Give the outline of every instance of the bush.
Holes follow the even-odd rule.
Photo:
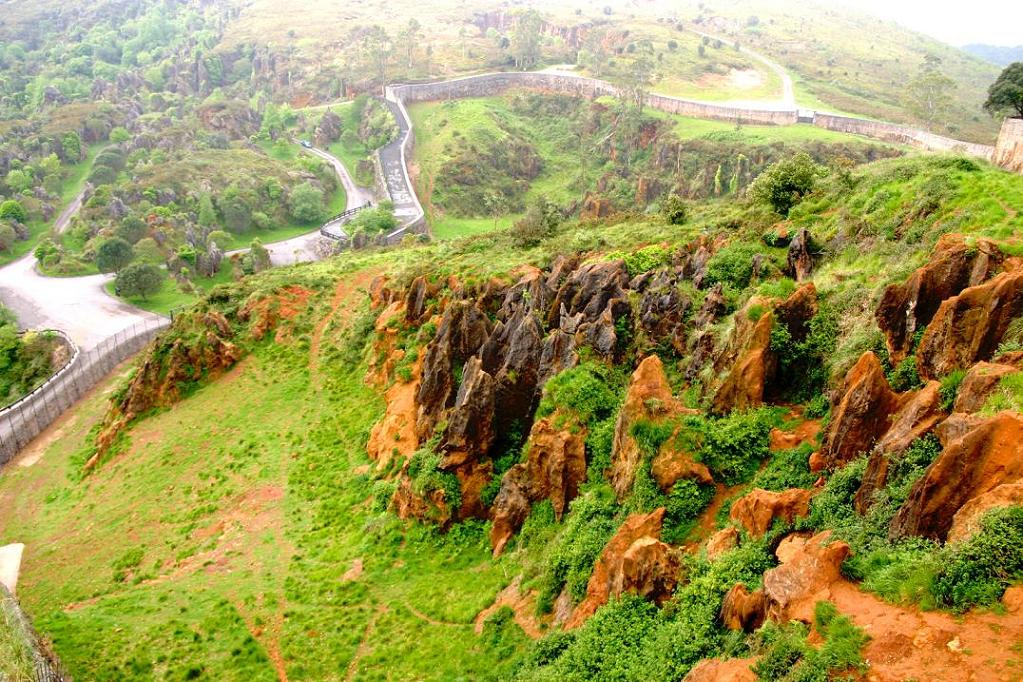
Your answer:
[[[548,416],[560,408],[568,410],[575,414],[585,426],[612,417],[621,403],[618,393],[614,389],[623,382],[610,367],[596,362],[583,362],[575,367],[561,372],[546,383],[536,415],[538,419]]]
[[[688,417],[683,422],[680,436],[682,449],[696,453],[696,458],[707,465],[716,480],[731,485],[747,480],[758,468],[761,461],[769,455],[769,434],[776,421],[770,408],[743,412],[737,412],[723,418],[705,420],[698,417]]]
[[[959,612],[978,605],[991,604],[999,600],[1009,585],[1023,578],[1023,507],[1012,506],[991,511],[982,518],[979,531],[962,543],[951,547],[935,580],[935,592],[941,604]]]
[[[0,202],[0,220],[11,220],[22,223],[27,222],[27,214],[24,207],[17,200],[11,199]]]
[[[708,261],[706,281],[710,284],[720,283],[738,290],[745,289],[750,283],[753,272],[753,258],[761,252],[755,245],[747,243],[737,242],[728,245],[717,251]]]
[[[821,601],[816,604],[814,617],[815,629],[824,642],[816,649],[807,642],[807,631],[804,625],[797,623],[782,625],[768,623],[757,633],[758,647],[762,650],[766,648],[753,668],[759,680],[794,682],[826,682],[837,678],[837,674],[857,671],[861,673],[866,670],[866,664],[859,652],[870,638],[846,616],[840,615],[833,603]]]
[[[12,248],[17,240],[17,234],[12,226],[6,223],[0,223],[0,251],[6,252]]]
[[[893,391],[902,392],[919,388],[924,385],[918,373],[915,356],[908,356],[897,365],[892,371],[888,373],[888,380]]]
[[[827,169],[814,162],[807,152],[800,152],[790,157],[772,164],[755,179],[748,189],[748,197],[755,202],[767,204],[780,215],[787,216],[792,207],[813,190],[819,178],[824,177],[827,173]]]
[[[960,369],[953,371],[941,379],[939,391],[941,399],[941,410],[949,412],[952,410],[961,384],[966,374],[966,370]]]
[[[514,243],[520,247],[531,247],[552,236],[562,221],[562,215],[560,209],[545,197],[539,196],[529,205],[523,218],[515,222],[511,229],[511,235]]]
[[[682,225],[687,221],[689,212],[688,203],[681,197],[673,193],[665,199],[661,206],[661,214],[667,224],[674,225]]]
[[[389,233],[398,227],[398,221],[394,218],[393,210],[382,206],[370,208],[359,211],[354,218],[344,225],[344,229],[351,237],[361,233],[370,236]]]

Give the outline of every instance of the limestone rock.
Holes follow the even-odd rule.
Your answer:
[[[938,243],[929,263],[916,270],[904,283],[890,286],[886,289],[876,311],[877,324],[885,335],[890,357],[893,363],[901,362],[909,352],[915,332],[929,324],[943,301],[958,294],[965,288],[975,286],[986,280],[1000,269],[1004,257],[994,243],[983,239],[967,244],[963,235],[945,235]]]
[[[844,542],[831,540],[829,530],[812,537],[790,554],[788,560],[779,566],[764,573],[763,590],[767,605],[767,616],[777,622],[784,623],[794,619],[812,624],[816,602],[830,600],[830,590],[833,585],[842,581],[840,567],[850,553],[850,547]]]
[[[727,629],[753,632],[763,624],[766,614],[766,599],[763,590],[756,590],[751,593],[744,584],[738,583],[731,588],[723,600],[720,616],[722,623]]]
[[[631,490],[637,467],[644,457],[640,447],[630,433],[632,425],[639,421],[661,422],[685,411],[681,404],[673,397],[660,358],[654,354],[641,361],[634,373],[616,423],[612,451],[612,462],[609,479],[620,500]],[[667,479],[675,468],[662,462],[660,469],[663,478]]]
[[[1023,481],[998,485],[991,490],[969,500],[955,514],[947,538],[947,542],[959,542],[968,538],[979,528],[979,523],[984,514],[993,509],[1016,505],[1023,503]]]
[[[891,390],[878,358],[869,350],[862,355],[846,376],[843,396],[833,413],[824,438],[821,454],[828,468],[840,467],[863,453],[869,452],[877,440],[887,432],[892,418],[898,409],[900,402],[899,397]]]
[[[992,357],[1011,321],[1023,312],[1023,268],[1015,271],[1002,273],[982,284],[965,289],[960,294],[942,302],[922,338],[917,351],[917,364],[920,375],[925,378],[941,378],[954,370],[968,367],[978,360],[985,360]]]
[[[754,682],[758,679],[751,667],[755,663],[753,659],[743,658],[721,659],[714,658],[702,660],[687,673],[682,682]]]
[[[797,517],[805,516],[808,512],[812,491],[803,489],[795,488],[780,492],[775,492],[757,488],[737,500],[730,509],[730,519],[741,525],[751,536],[758,537],[766,533],[777,518],[790,525]]]
[[[637,594],[659,604],[670,598],[677,583],[681,563],[671,547],[657,539],[660,535],[665,509],[660,508],[648,514],[636,514],[629,516],[604,549],[597,561],[587,586],[586,597],[576,608],[566,623],[566,629],[572,629],[580,625],[611,598],[627,592]]]
[[[533,504],[544,499],[550,499],[559,520],[567,509],[569,503],[578,493],[579,487],[586,477],[585,430],[572,426],[560,429],[554,426],[560,415],[555,414],[540,420],[533,425],[526,448],[527,456],[526,462],[514,465],[504,476],[501,487],[493,503],[490,516],[493,522],[490,537],[495,557],[500,554],[509,539],[520,528]]]
[[[787,262],[786,273],[798,282],[803,281],[808,278],[812,271],[814,263],[813,245],[809,231],[805,228],[801,228],[790,243],[787,253]]]
[[[871,453],[861,486],[856,495],[855,504],[857,511],[864,514],[872,502],[874,494],[885,486],[891,458],[903,453],[915,439],[928,433],[946,417],[940,409],[940,382],[930,381],[921,389],[902,398],[902,406],[893,418],[892,426],[878,441]]]
[[[775,373],[777,361],[770,349],[771,331],[774,325],[774,315],[770,312],[766,312],[761,315],[743,352],[714,396],[712,410],[717,414],[726,414],[734,410],[745,410],[762,405],[766,386]]]
[[[987,419],[955,414],[935,429],[943,446],[941,454],[911,489],[907,498],[893,520],[890,533],[893,538],[915,535],[943,541],[952,527],[954,517],[969,501],[1005,484],[1019,482],[1023,474],[1023,420],[1018,413],[1003,412]]]
[[[739,538],[739,533],[738,529],[730,525],[718,531],[707,540],[706,547],[706,552],[708,560],[713,560],[738,546]]]
[[[1003,377],[1018,371],[1018,367],[1000,362],[979,362],[972,366],[963,378],[957,393],[953,411],[971,413],[979,410],[987,399],[995,390]]]

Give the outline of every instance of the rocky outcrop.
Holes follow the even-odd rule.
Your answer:
[[[630,385],[616,423],[612,451],[612,464],[609,473],[609,479],[619,498],[623,498],[631,491],[637,468],[643,460],[644,454],[631,433],[632,427],[640,421],[661,423],[688,411],[673,397],[660,358],[654,354],[644,359],[633,373]],[[658,480],[662,485],[671,483],[688,474],[707,482],[711,477],[705,466],[695,463],[688,455],[663,448],[655,457]]]
[[[809,232],[806,228],[801,228],[790,243],[787,253],[786,273],[798,282],[806,280],[812,272],[814,264],[813,242]]]
[[[720,615],[723,626],[731,630],[753,632],[763,624],[766,614],[766,598],[762,589],[751,592],[743,584],[739,583],[732,587],[726,595],[722,603]]]
[[[224,314],[216,311],[197,312],[181,315],[176,321],[171,332],[160,337],[149,347],[128,385],[110,406],[96,439],[96,454],[86,462],[86,469],[93,468],[120,432],[135,418],[155,408],[168,406],[180,399],[182,390],[200,380],[216,379],[243,358],[244,350],[234,342],[236,333]]]
[[[1023,482],[1002,484],[970,500],[960,508],[953,518],[947,537],[947,542],[960,542],[968,538],[979,529],[981,518],[988,512],[994,509],[1023,504]]]
[[[965,289],[958,295],[943,301],[921,339],[917,354],[917,364],[920,375],[926,379],[940,378],[957,369],[965,369],[977,361],[991,359],[1011,321],[1023,313],[1023,269],[1002,273],[985,283]]]
[[[888,349],[893,364],[900,362],[909,354],[915,333],[929,324],[943,301],[985,281],[1001,268],[1003,255],[991,241],[981,239],[967,243],[963,235],[945,235],[938,243],[929,263],[918,269],[903,283],[887,287],[876,310],[876,317],[879,327],[885,335]]]
[[[499,555],[512,535],[520,528],[533,504],[544,499],[550,499],[558,521],[567,509],[569,503],[578,493],[579,487],[586,477],[585,441],[587,431],[576,424],[555,427],[564,416],[557,413],[537,421],[532,428],[526,448],[526,461],[513,466],[505,475],[490,512],[492,523],[490,538],[495,556]]]
[[[795,519],[806,515],[809,510],[809,503],[813,493],[809,490],[795,488],[780,492],[775,492],[757,488],[737,500],[730,509],[730,519],[741,525],[752,537],[759,537],[765,534],[776,520],[780,520],[790,525]]]
[[[683,355],[686,350],[686,331],[685,320],[690,310],[691,301],[680,293],[678,286],[679,280],[677,274],[671,270],[664,269],[640,282],[633,281],[629,286],[634,290],[639,289],[642,293],[639,310],[639,324],[652,340],[659,342],[667,341],[678,354]]]
[[[716,369],[731,368],[714,396],[712,410],[719,415],[735,410],[745,410],[762,405],[765,400],[782,393],[790,377],[776,377],[778,360],[771,348],[771,335],[775,324],[783,325],[795,341],[804,341],[809,330],[809,322],[818,313],[816,286],[811,282],[799,288],[785,300],[778,303],[770,299],[752,297],[744,308],[736,313],[732,339],[727,348],[715,362]],[[774,308],[758,315],[754,313],[764,308]]]
[[[631,325],[632,310],[625,290],[629,280],[623,260],[595,262],[584,264],[570,274],[558,290],[547,316],[547,327],[556,327],[569,334],[575,334],[577,345],[588,344],[602,356],[611,357],[619,350],[617,326],[623,323]]]
[[[1002,378],[1018,371],[1018,367],[1011,364],[1004,364],[1000,359],[995,362],[980,362],[972,366],[963,378],[956,395],[953,411],[971,413],[980,410],[989,396],[996,390]]]
[[[565,625],[566,629],[571,629],[579,626],[611,598],[626,593],[633,593],[659,604],[671,597],[677,584],[680,567],[679,558],[672,548],[659,540],[665,509],[660,508],[648,514],[630,515],[604,549],[597,561],[587,586],[586,596],[574,610]]]
[[[726,414],[734,410],[746,410],[762,405],[767,384],[774,375],[777,364],[776,356],[770,351],[771,332],[774,325],[774,315],[769,311],[762,314],[755,326],[743,352],[715,394],[713,401],[713,412],[717,414]]]
[[[891,537],[919,536],[945,541],[956,514],[970,501],[1004,484],[1018,482],[1023,476],[1023,419],[1016,413],[1003,412],[986,419],[956,413],[935,430],[943,446],[942,452],[921,478],[912,487],[905,502],[893,519],[890,531]]]
[[[861,486],[855,497],[855,507],[860,513],[864,513],[872,503],[874,494],[886,486],[891,459],[905,452],[912,442],[928,433],[944,419],[945,415],[940,408],[941,399],[939,382],[931,381],[921,389],[901,398],[902,405],[893,418],[891,427],[879,440],[871,452]]]
[[[714,533],[708,540],[705,547],[708,560],[712,561],[727,552],[737,547],[739,542],[739,530],[735,527],[730,525]]]
[[[830,601],[830,592],[833,585],[842,582],[841,566],[850,553],[850,548],[846,543],[832,540],[830,531],[825,531],[807,539],[799,535],[787,544],[784,540],[785,547],[779,546],[779,559],[784,558],[781,565],[764,573],[763,584],[767,617],[779,623],[798,620],[809,624],[813,622],[815,605],[819,601]]]
[[[873,353],[868,351],[862,355],[846,376],[843,396],[834,410],[824,438],[821,454],[826,467],[834,469],[871,450],[877,440],[888,431],[892,420],[900,405],[900,397],[891,390],[879,360]]]

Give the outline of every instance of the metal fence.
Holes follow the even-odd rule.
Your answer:
[[[70,679],[64,671],[57,657],[43,645],[29,619],[22,610],[17,600],[4,585],[0,584],[0,627],[10,630],[3,634],[23,643],[31,653],[33,671],[36,682],[64,682]]]
[[[169,326],[171,320],[164,318],[147,318],[142,322],[136,323],[122,330],[88,351],[81,351],[72,343],[73,354],[69,362],[45,382],[27,395],[0,411],[0,467],[5,464],[97,383],[118,364],[141,349],[161,330]]]

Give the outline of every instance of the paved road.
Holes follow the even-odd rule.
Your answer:
[[[394,214],[400,224],[404,224],[420,216],[420,208],[413,195],[413,189],[409,185],[403,158],[401,152],[401,147],[409,131],[409,122],[402,113],[397,103],[389,100],[382,101],[388,107],[399,127],[399,134],[395,139],[379,150],[379,156],[387,190],[394,205]]]
[[[297,263],[314,261],[321,257],[317,252],[316,245],[321,238],[319,228],[313,231],[290,239],[265,245],[270,254],[271,263],[275,266],[289,265]],[[357,185],[342,162],[334,156],[323,150],[310,147],[307,151],[327,161],[334,169],[346,192],[346,210],[373,202],[372,191]],[[248,249],[241,249],[228,252],[229,255],[243,252]]]

